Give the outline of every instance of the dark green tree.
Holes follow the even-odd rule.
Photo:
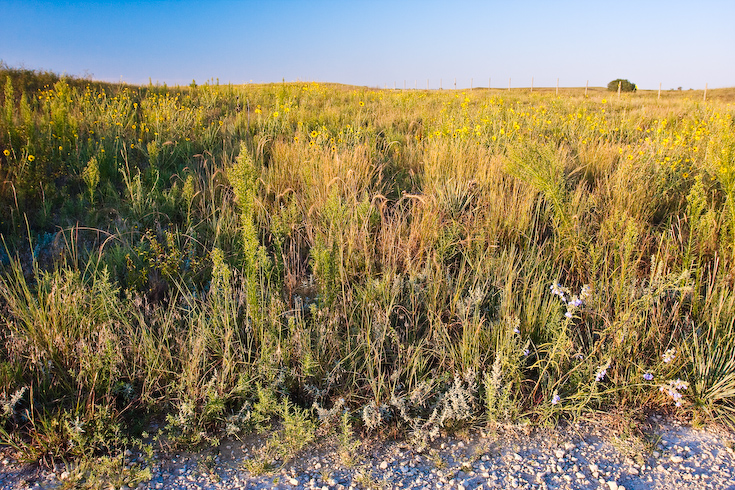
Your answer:
[[[609,91],[617,91],[619,83],[622,92],[633,92],[637,90],[637,86],[633,83],[626,79],[617,79],[608,83],[607,87]]]

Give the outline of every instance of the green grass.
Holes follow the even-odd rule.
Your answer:
[[[317,429],[315,415],[336,407],[343,412],[341,436],[353,459],[352,424],[361,432],[398,430],[421,444],[434,435],[480,423],[547,422],[609,409],[670,411],[732,425],[735,411],[732,272],[735,260],[735,153],[732,89],[709,90],[707,103],[697,92],[640,92],[618,96],[602,89],[546,90],[388,91],[314,83],[180,87],[106,85],[3,68],[0,113],[0,262],[0,392],[2,407],[0,439],[33,460],[117,455],[128,443],[144,441],[148,420],[165,420],[165,437],[173,444],[197,445],[270,427],[276,431],[254,468],[290,458],[302,448],[293,441],[318,430],[338,431],[334,414]]]

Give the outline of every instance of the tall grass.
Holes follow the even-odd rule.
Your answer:
[[[302,408],[345,409],[362,415],[365,431],[393,424],[420,438],[476,421],[550,420],[610,408],[676,410],[733,423],[732,271],[735,247],[733,108],[723,100],[701,102],[680,94],[661,101],[640,92],[605,101],[605,95],[508,94],[494,91],[398,92],[319,84],[175,87],[83,86],[71,79],[38,90],[6,79],[0,125],[0,228],[5,246],[0,287],[3,339],[0,385],[4,402],[2,437],[34,457],[72,455],[87,427],[111,449],[145,429],[146,418],[166,417],[166,435],[180,443],[198,443],[262,426],[275,416],[296,432],[313,430]]]

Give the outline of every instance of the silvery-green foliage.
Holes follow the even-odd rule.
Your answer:
[[[384,404],[379,407],[375,401],[372,401],[365,405],[362,410],[362,419],[365,426],[369,431],[371,431],[376,429],[389,419],[389,407]]]
[[[478,286],[469,290],[467,296],[462,301],[458,302],[458,311],[461,317],[468,317],[474,314],[478,310],[485,298],[485,292],[484,288]]]
[[[484,372],[483,381],[485,392],[485,404],[486,414],[489,422],[498,422],[511,420],[517,411],[516,404],[512,397],[512,380],[504,378],[502,370],[503,360],[502,352],[497,350],[491,372]]]
[[[253,417],[252,406],[249,402],[246,402],[237,413],[232,414],[227,417],[225,421],[225,427],[224,431],[226,435],[230,437],[238,435],[249,428],[252,424]]]
[[[15,416],[15,408],[18,404],[29,387],[24,386],[14,392],[9,398],[4,391],[0,396],[0,407],[2,410],[1,418],[6,420],[11,418]]]
[[[316,400],[312,406],[317,413],[318,419],[320,423],[329,425],[335,422],[345,406],[345,402],[344,398],[339,398],[331,409],[326,409],[320,405]]]
[[[448,424],[459,424],[470,421],[474,418],[477,389],[474,370],[468,370],[463,377],[455,375],[454,380],[448,391],[444,393],[439,404],[440,408],[440,413],[438,421],[439,425],[444,426]]]

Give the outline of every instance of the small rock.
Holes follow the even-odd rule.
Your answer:
[[[606,482],[610,490],[618,490],[619,488],[616,482],[611,480]]]
[[[558,449],[554,451],[554,454],[557,459],[559,459],[563,458],[565,454],[564,450],[560,449]]]
[[[655,458],[659,458],[661,455],[662,454],[658,451],[654,451],[653,450],[652,455]]]
[[[297,486],[299,484],[299,480],[298,480],[295,478],[290,478],[289,480],[289,484],[293,486]]]
[[[677,464],[682,462],[683,461],[683,457],[676,455],[672,456],[671,455],[670,461],[673,463]]]
[[[382,461],[379,466],[380,469],[382,470],[386,470],[388,468],[388,464],[387,461]]]

